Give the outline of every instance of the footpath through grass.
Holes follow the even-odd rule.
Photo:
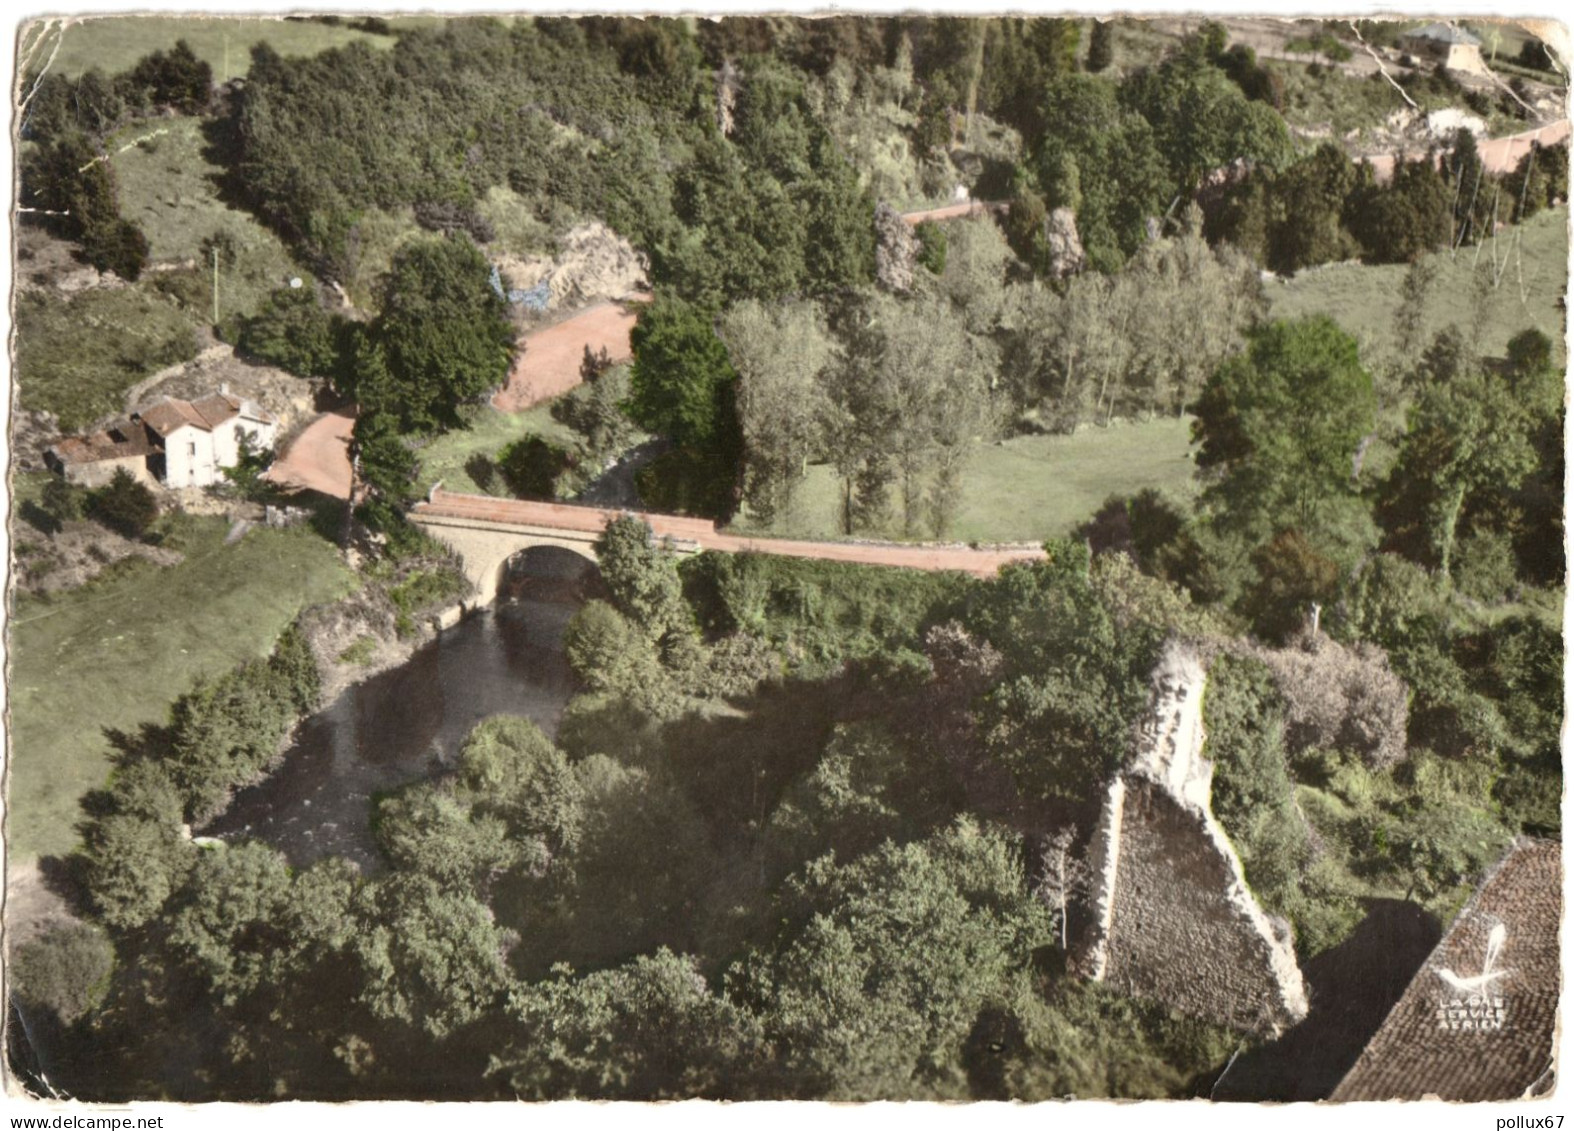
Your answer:
[[[110,770],[105,728],[131,730],[143,723],[162,721],[172,700],[204,675],[218,675],[246,659],[263,656],[300,609],[350,592],[354,579],[331,544],[307,530],[254,529],[237,543],[225,545],[226,523],[219,519],[187,520],[180,529],[185,561],[165,569],[138,560],[109,571],[113,575],[46,600],[17,598],[10,618],[11,770],[7,802],[9,847],[18,859],[69,851],[76,843],[80,796],[104,783]]]
[[[1031,542],[1066,534],[1093,514],[1111,495],[1132,493],[1152,486],[1184,500],[1194,492],[1189,451],[1190,419],[1164,419],[1086,428],[1071,436],[1027,436],[979,446],[965,472],[961,510],[946,539],[967,542]],[[766,528],[758,525],[746,511],[732,527],[732,532],[830,540],[841,539],[841,484],[831,466],[812,466],[791,515]],[[861,532],[859,537],[900,538],[900,519],[893,519],[884,531]]]
[[[167,51],[184,38],[198,58],[210,64],[216,82],[246,75],[251,62],[250,49],[263,41],[283,56],[309,56],[359,40],[378,48],[393,45],[395,38],[313,21],[255,17],[149,16],[124,15],[76,19],[65,29],[52,69],[73,77],[95,66],[109,74],[121,73],[155,50]],[[47,59],[56,34],[35,24],[24,30],[21,41],[24,48],[35,38],[44,36],[39,59]]]

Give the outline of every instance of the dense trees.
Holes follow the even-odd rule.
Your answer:
[[[1324,316],[1292,322],[1276,321],[1252,332],[1247,352],[1229,360],[1213,373],[1194,407],[1198,467],[1217,475],[1208,494],[1238,528],[1266,532],[1276,525],[1317,523],[1326,504],[1352,493],[1353,460],[1358,444],[1374,425],[1375,403],[1372,380],[1360,362],[1356,341]],[[1298,422],[1294,430],[1284,427],[1289,419]]]
[[[83,257],[100,271],[112,271],[128,281],[136,281],[148,259],[149,247],[142,230],[119,215],[118,192],[112,169],[85,133],[68,131],[39,144],[24,155],[22,163],[22,201],[42,215],[41,219],[62,237],[80,244]]]
[[[910,535],[924,528],[937,535],[947,530],[958,505],[962,471],[975,437],[990,429],[987,374],[972,350],[964,327],[942,313],[933,300],[907,303],[878,295],[846,314],[842,353],[827,375],[826,441],[844,486],[843,522],[847,531],[882,522],[893,486],[898,493],[902,529]]]
[[[244,320],[236,345],[243,352],[301,376],[333,376],[340,365],[340,349],[345,332],[323,308],[314,287],[276,289],[256,314]]]
[[[1356,163],[1338,146],[1330,142],[1280,168],[1255,164],[1205,192],[1208,239],[1233,243],[1272,271],[1288,275],[1306,267],[1358,257],[1370,263],[1408,263],[1433,250],[1477,244],[1492,234],[1496,222],[1530,215],[1546,201],[1546,184],[1536,170],[1550,170],[1548,158],[1534,150],[1502,181],[1484,169],[1471,134],[1463,130],[1424,156],[1398,160],[1388,178],[1380,182],[1371,166]],[[1524,208],[1512,204],[1516,190],[1524,196]]]
[[[367,331],[369,355],[356,372],[353,391],[365,414],[394,417],[403,432],[423,432],[458,427],[460,407],[503,383],[512,355],[514,334],[501,300],[489,285],[489,267],[482,253],[464,236],[413,243],[397,255],[384,285],[379,314]]]

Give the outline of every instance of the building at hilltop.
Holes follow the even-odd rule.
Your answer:
[[[118,470],[125,470],[139,481],[174,488],[209,486],[221,480],[223,469],[238,465],[244,437],[257,449],[273,446],[278,421],[254,402],[238,398],[223,389],[191,401],[166,396],[92,434],[64,438],[45,451],[46,464],[70,483],[90,487],[106,485]]]
[[[1449,24],[1440,22],[1429,24],[1401,35],[1398,40],[1399,48],[1420,60],[1441,64],[1446,70],[1484,76],[1488,74],[1488,69],[1482,56],[1480,39],[1467,31]]]

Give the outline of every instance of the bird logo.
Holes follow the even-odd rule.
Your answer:
[[[1497,962],[1506,943],[1507,931],[1503,923],[1498,923],[1490,929],[1481,973],[1470,977],[1462,977],[1449,968],[1439,968],[1436,972],[1445,983],[1460,994],[1468,997],[1484,995],[1496,982],[1509,976],[1511,971],[1497,968]]]

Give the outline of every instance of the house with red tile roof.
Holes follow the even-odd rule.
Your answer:
[[[273,446],[278,421],[254,402],[238,398],[225,388],[192,401],[166,396],[91,435],[64,438],[48,450],[45,462],[70,482],[86,486],[102,486],[121,468],[138,479],[175,488],[208,486],[221,480],[223,469],[238,465],[244,436],[256,449]]]

